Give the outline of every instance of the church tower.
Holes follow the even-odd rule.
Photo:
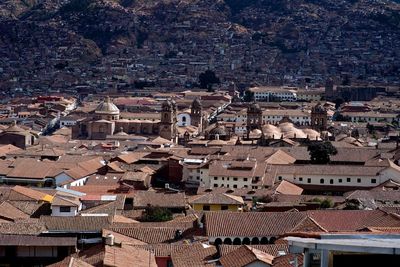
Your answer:
[[[159,136],[165,139],[175,141],[177,135],[176,122],[177,124],[176,111],[176,105],[174,101],[166,100],[162,105],[161,117],[161,121],[159,127]]]
[[[197,98],[192,102],[191,109],[191,124],[194,126],[198,127],[198,131],[201,132],[202,132],[203,128],[203,112],[202,105],[198,98]]]
[[[334,82],[332,78],[328,78],[326,81],[325,86],[325,96],[327,100],[331,100],[334,96]]]
[[[322,131],[327,129],[327,121],[328,117],[327,110],[320,104],[322,103],[318,103],[317,105],[312,108],[311,113],[311,125],[314,129],[318,131]]]
[[[259,105],[254,102],[251,104],[250,104],[247,110],[247,127],[248,131],[251,131],[255,129],[261,129],[262,125],[262,111]]]

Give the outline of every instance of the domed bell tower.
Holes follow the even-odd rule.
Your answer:
[[[315,130],[319,131],[323,131],[327,129],[327,125],[328,115],[327,110],[320,104],[322,103],[318,103],[317,105],[312,108],[311,113],[311,125]]]
[[[199,132],[202,132],[203,128],[203,112],[202,105],[198,98],[197,98],[192,102],[191,109],[191,124],[194,126],[198,127]]]
[[[247,110],[247,127],[248,131],[251,131],[255,129],[261,129],[262,125],[262,111],[259,105],[254,102],[255,103],[250,104],[250,105]]]
[[[177,135],[176,122],[177,124],[176,111],[176,105],[174,101],[166,100],[162,105],[161,117],[161,121],[159,127],[159,134],[162,138],[175,141]]]

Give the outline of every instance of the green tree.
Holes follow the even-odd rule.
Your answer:
[[[246,102],[250,102],[254,101],[254,92],[247,90],[246,89],[244,96],[244,101]]]
[[[146,213],[142,219],[143,221],[150,222],[163,222],[172,220],[173,216],[172,212],[169,209],[155,206],[151,206],[146,209]]]
[[[199,78],[200,88],[207,89],[210,91],[212,91],[212,85],[220,83],[220,79],[216,76],[215,72],[211,70],[207,70],[199,75]]]
[[[325,142],[314,142],[309,144],[308,149],[310,155],[310,159],[313,164],[326,164],[330,162],[330,156],[332,155],[336,155],[337,153],[337,149],[333,146],[331,142],[327,141]]]

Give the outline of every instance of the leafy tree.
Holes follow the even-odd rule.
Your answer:
[[[324,142],[314,142],[309,144],[308,149],[310,155],[310,159],[312,163],[317,164],[326,164],[330,162],[330,156],[332,155],[336,155],[337,153],[337,149],[328,141]]]
[[[330,199],[324,199],[324,200],[320,202],[320,207],[321,209],[325,209],[332,208],[334,205],[332,200]]]
[[[142,219],[143,221],[150,222],[163,222],[172,220],[173,216],[171,211],[170,210],[166,208],[150,206],[146,209],[146,213]]]
[[[199,77],[200,88],[207,89],[210,91],[212,91],[212,85],[220,83],[220,79],[216,76],[215,72],[210,70],[206,70],[206,71],[200,74]]]
[[[246,90],[244,96],[244,101],[247,102],[252,102],[254,99],[254,92],[252,92],[248,90]]]

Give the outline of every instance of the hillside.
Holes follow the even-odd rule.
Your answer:
[[[68,88],[83,84],[106,89],[111,81],[117,81],[123,86],[129,86],[138,79],[145,79],[162,86],[190,86],[195,83],[200,72],[211,67],[224,82],[233,80],[244,86],[254,83],[271,84],[293,83],[298,82],[305,77],[314,84],[322,84],[327,76],[334,76],[338,83],[346,76],[357,82],[399,83],[400,72],[400,5],[394,1],[352,0],[301,0],[297,1],[285,0],[121,0],[8,0],[0,4],[0,69],[2,73],[0,83],[5,88]]]

